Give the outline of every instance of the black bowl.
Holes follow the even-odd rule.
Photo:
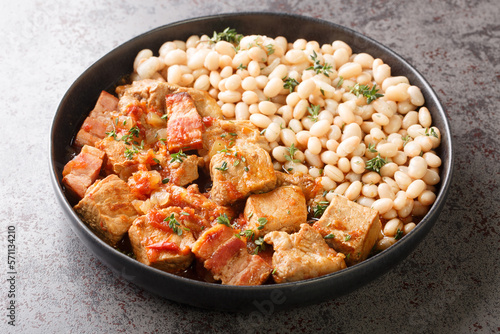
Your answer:
[[[86,246],[104,263],[119,275],[144,289],[174,301],[204,308],[228,311],[255,311],[265,315],[281,309],[317,303],[332,299],[360,287],[384,273],[407,256],[425,236],[437,220],[445,202],[451,180],[453,157],[451,135],[444,111],[434,91],[425,79],[401,57],[383,45],[354,31],[330,22],[295,15],[267,13],[237,13],[198,18],[166,25],[143,34],[116,48],[96,62],[77,79],[64,96],[55,115],[51,132],[50,155],[51,178],[58,199],[69,219],[70,225]],[[111,90],[121,78],[131,72],[133,61],[139,50],[146,48],[157,51],[164,42],[177,39],[185,40],[192,35],[211,34],[215,31],[221,31],[229,26],[244,34],[260,34],[273,37],[281,35],[292,41],[298,38],[326,43],[341,39],[353,47],[353,52],[365,52],[382,59],[391,66],[393,75],[402,75],[408,77],[411,83],[421,88],[435,125],[440,129],[443,141],[438,151],[443,163],[440,171],[441,181],[435,203],[416,228],[388,249],[358,264],[341,271],[320,277],[293,283],[240,287],[207,283],[177,276],[146,266],[121,253],[100,240],[79,218],[72,209],[71,202],[64,190],[61,173],[64,165],[73,152],[71,143],[83,121],[93,107],[101,90]]]

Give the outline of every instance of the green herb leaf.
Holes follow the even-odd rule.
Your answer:
[[[171,158],[170,163],[178,162],[181,163],[183,162],[183,159],[181,158],[187,158],[187,156],[184,152],[183,154],[182,148],[179,152],[171,154]]]
[[[217,223],[228,226],[228,227],[232,227],[231,224],[231,222],[226,213],[222,214],[216,219]]]
[[[403,231],[398,228],[394,237],[395,240],[397,240],[401,239],[403,235]]]
[[[358,83],[353,87],[351,88],[350,92],[354,94],[358,97],[361,95],[367,98],[367,104],[369,104],[373,101],[380,97],[382,97],[385,95],[377,93],[380,90],[376,88],[376,84],[375,83],[371,89],[366,85],[361,85]]]
[[[294,89],[299,83],[296,79],[285,76],[283,79],[282,77],[282,79],[284,83],[283,87],[286,89],[288,89],[290,92],[291,94],[294,90]]]
[[[263,229],[265,225],[266,225],[268,221],[267,218],[263,217],[259,217],[261,218],[258,218],[258,221],[259,225],[257,229],[259,230]]]
[[[226,161],[223,161],[222,165],[219,167],[215,167],[215,169],[222,171],[227,171],[228,169],[228,165]]]
[[[288,148],[287,149],[289,153],[290,154],[285,154],[285,159],[289,161],[297,163],[302,161],[299,160],[301,159],[295,159],[294,157],[295,153],[299,150],[294,146],[293,142],[292,145]]]
[[[334,239],[335,237],[336,236],[332,233],[331,233],[327,235],[323,238],[326,239]]]
[[[315,122],[317,122],[321,107],[318,105],[312,105],[309,107],[307,107],[307,109],[310,115],[309,114],[308,118],[314,121]]]
[[[388,161],[384,159],[378,154],[377,156],[367,161],[365,169],[377,172],[378,173],[380,173],[380,168],[385,165]]]
[[[213,36],[210,40],[212,41],[210,42],[216,43],[220,41],[226,41],[233,44],[239,44],[240,41],[243,37],[243,35],[237,33],[235,29],[232,29],[228,27],[221,32],[218,33],[214,31]]]
[[[313,51],[313,55],[310,56],[314,63],[314,65],[309,67],[310,68],[306,68],[306,70],[313,70],[318,74],[323,74],[328,77],[329,77],[329,75],[332,71],[332,66],[325,62],[322,66],[320,62],[320,60],[316,58],[318,57],[315,51]]]
[[[168,223],[168,225],[173,231],[175,233],[180,236],[183,232],[181,228],[179,228],[180,226],[180,224],[175,217],[175,216],[173,213],[168,217],[163,220]]]

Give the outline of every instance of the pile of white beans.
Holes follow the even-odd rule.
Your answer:
[[[439,129],[433,126],[430,112],[424,105],[424,98],[419,88],[410,84],[408,77],[392,76],[390,66],[366,53],[353,53],[350,46],[339,40],[326,44],[299,39],[292,42],[281,36],[274,38],[259,35],[243,36],[238,47],[226,41],[211,42],[208,35],[190,37],[185,41],[176,40],[163,43],[156,57],[149,48],[139,52],[134,63],[133,80],[156,79],[178,85],[206,91],[218,101],[226,119],[249,120],[262,131],[270,146],[275,170],[307,173],[321,181],[327,201],[337,194],[378,211],[384,225],[376,248],[382,250],[395,243],[398,238],[412,230],[436,199],[436,184],[440,181],[439,172],[441,160],[434,150],[439,146],[441,137]],[[368,104],[366,97],[356,95],[350,91],[357,84],[377,87],[383,96]],[[388,162],[378,172],[366,170],[366,162],[379,155]],[[322,65],[330,65],[332,70],[322,73],[308,68],[314,65],[314,57]],[[294,78],[299,84],[291,91],[284,87],[284,78]],[[312,118],[309,108],[319,105],[317,116]],[[292,144],[297,150],[291,162],[289,158]]]

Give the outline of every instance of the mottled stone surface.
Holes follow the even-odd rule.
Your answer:
[[[276,332],[357,333],[500,333],[500,210],[498,206],[500,173],[500,105],[499,101],[500,57],[500,5],[498,1],[461,0],[341,1],[280,0],[276,1],[91,1],[26,1],[4,1],[0,15],[0,86],[4,102],[0,112],[0,126],[4,142],[0,147],[0,155],[4,161],[0,174],[0,274],[0,333],[117,333],[121,332],[170,333]],[[50,184],[48,162],[48,145],[51,122],[58,104],[67,89],[82,71],[113,48],[133,37],[150,29],[178,20],[219,13],[250,10],[296,13],[332,21],[356,30],[386,45],[404,57],[424,75],[439,95],[449,118],[456,148],[455,175],[449,198],[440,219],[428,236],[408,258],[386,275],[350,294],[322,304],[268,314],[254,312],[252,316],[205,311],[170,302],[142,290],[115,275],[88,251],[73,232],[57,202]],[[15,225],[17,233],[16,327],[7,325],[7,225]]]

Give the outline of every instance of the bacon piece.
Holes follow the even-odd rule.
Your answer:
[[[168,132],[167,145],[170,152],[178,152],[180,149],[185,150],[189,150],[202,148],[203,144],[202,140],[203,124],[202,120],[191,97],[188,93],[183,92],[177,93],[166,95],[166,108],[168,113],[167,130]]]
[[[102,91],[94,108],[84,122],[76,136],[74,144],[78,147],[82,147],[86,145],[94,146],[95,142],[105,137],[107,131],[110,131],[112,126],[112,119],[110,112],[116,110],[118,105],[118,98],[104,91]]]
[[[63,182],[69,190],[73,191],[79,198],[83,198],[88,188],[97,178],[100,172],[103,162],[104,156],[104,152],[96,148],[85,145],[79,154],[65,165],[62,175],[63,175]]]
[[[226,285],[259,285],[264,283],[270,275],[272,267],[258,255],[252,255],[247,252],[246,242],[235,235],[240,231],[221,224],[217,224],[205,231],[195,243],[192,248],[193,253],[204,263],[204,267],[212,273],[214,279],[219,280]]]

